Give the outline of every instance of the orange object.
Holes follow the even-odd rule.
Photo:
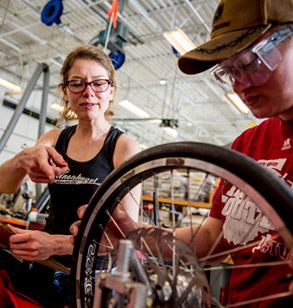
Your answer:
[[[0,220],[1,221],[5,223],[10,223],[8,224],[16,225],[24,227],[26,227],[27,223],[26,221],[22,220],[15,219],[11,218],[7,218],[1,217]]]
[[[118,8],[118,0],[113,0],[111,7],[108,13],[109,19],[110,17],[113,23],[114,28],[116,28],[117,24],[117,20]]]

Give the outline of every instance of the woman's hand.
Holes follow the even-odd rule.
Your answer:
[[[39,183],[52,183],[56,177],[68,171],[68,166],[61,155],[53,147],[39,144],[23,150],[12,158],[3,163],[0,167],[0,193],[14,193],[26,182],[30,179],[34,182]]]
[[[68,170],[68,166],[61,155],[51,146],[37,145],[26,149],[19,153],[18,167],[24,169],[32,181],[38,183],[52,183],[55,177],[64,173]]]
[[[69,240],[71,236],[67,235],[52,235],[48,233],[42,231],[32,230],[26,230],[14,227],[10,225],[9,226],[16,234],[10,236],[10,248],[14,256],[18,258],[30,261],[41,261],[46,260],[53,255],[72,254],[73,247]]]

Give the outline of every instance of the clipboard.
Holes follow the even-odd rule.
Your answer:
[[[7,250],[10,250],[9,237],[14,234],[16,233],[5,224],[6,223],[0,222],[0,248]],[[70,268],[66,267],[62,264],[58,262],[51,257],[49,259],[42,261],[32,261],[41,264],[50,268],[54,270],[55,271],[60,271],[68,275],[70,275]]]

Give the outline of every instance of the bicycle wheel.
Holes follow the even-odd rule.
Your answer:
[[[102,273],[114,273],[117,263],[117,247],[107,235],[107,224],[113,224],[112,213],[126,194],[131,195],[131,190],[138,185],[142,185],[143,192],[148,191],[148,199],[144,194],[137,204],[140,211],[139,220],[157,227],[149,230],[139,229],[127,236],[116,226],[117,234],[121,234],[121,238],[129,238],[133,244],[135,255],[138,255],[146,275],[152,295],[146,295],[146,307],[213,307],[224,307],[223,301],[213,288],[215,282],[220,275],[215,275],[212,280],[208,273],[216,268],[206,266],[211,259],[223,258],[227,255],[234,255],[234,251],[229,250],[217,254],[213,246],[205,258],[197,259],[194,243],[199,231],[194,232],[193,225],[201,229],[202,223],[199,219],[205,220],[207,215],[194,215],[197,207],[203,207],[207,203],[199,203],[193,200],[199,200],[205,186],[213,186],[212,181],[220,179],[220,187],[213,198],[213,202],[222,202],[224,193],[233,191],[242,201],[237,204],[256,204],[258,208],[257,217],[248,217],[252,222],[249,230],[241,235],[241,240],[235,247],[235,251],[247,249],[252,246],[258,247],[264,232],[260,227],[261,223],[274,227],[269,230],[276,230],[287,247],[292,247],[293,226],[291,222],[293,207],[293,194],[289,186],[272,173],[247,156],[229,149],[207,144],[188,142],[180,142],[157,146],[146,150],[134,156],[111,173],[92,197],[80,227],[74,248],[71,275],[73,286],[72,298],[74,307],[82,308],[93,307],[96,281]],[[164,211],[160,205],[167,200],[158,198],[159,191],[158,182],[163,179],[170,184],[165,192],[171,201],[169,211]],[[186,244],[176,238],[175,229],[184,226],[190,226],[192,242]],[[110,254],[104,257],[98,253],[105,246],[100,243],[102,236],[106,237],[111,247]],[[147,244],[142,248],[142,242],[147,243],[148,238],[157,239],[156,254],[146,248]],[[171,260],[166,261],[160,248],[169,247],[173,251]],[[271,295],[253,301],[269,301],[273,298],[289,295],[284,293]],[[250,301],[230,304],[226,307],[253,305]],[[108,292],[106,300],[110,299],[110,307],[114,306],[113,292]],[[130,270],[129,280],[138,281],[137,275]],[[194,178],[200,178],[201,184],[193,188]],[[153,208],[145,205],[146,198],[155,205]],[[128,297],[124,293],[123,306],[127,306]],[[185,210],[180,214],[177,210],[178,203]],[[179,183],[184,182],[185,189],[183,195]],[[272,261],[268,265],[260,264],[260,268],[273,266]],[[226,262],[222,264],[224,269],[230,266]],[[281,261],[275,266],[286,266]],[[165,226],[171,228],[171,232],[166,232]],[[218,243],[223,239],[219,238]]]

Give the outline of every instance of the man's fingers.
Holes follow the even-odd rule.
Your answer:
[[[75,222],[70,226],[70,231],[74,237],[75,236],[76,236],[79,230],[79,229],[81,222],[80,220]]]
[[[77,221],[70,226],[70,231],[72,235],[70,238],[70,241],[73,246],[75,242],[75,239],[79,231],[79,226],[80,228],[81,221]]]
[[[87,208],[88,204],[87,204],[80,206],[77,211],[77,214],[80,219],[82,219]]]

